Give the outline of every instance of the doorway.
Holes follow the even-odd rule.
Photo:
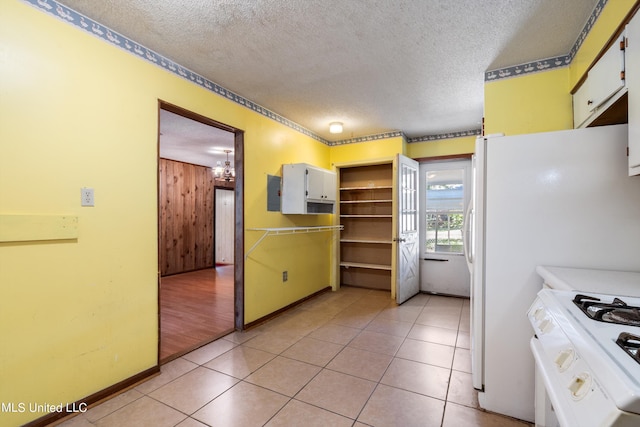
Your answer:
[[[426,162],[420,164],[420,188],[425,189],[420,192],[420,247],[421,257],[420,280],[420,290],[424,292],[465,297],[470,297],[470,276],[463,249],[464,218],[471,194],[471,160],[465,160]]]
[[[243,258],[235,255],[244,251],[243,244],[242,192],[243,188],[243,131],[228,126],[173,105],[159,101],[158,172],[159,276],[158,280],[159,328],[159,364],[165,363],[231,332],[243,329]],[[223,224],[216,220],[216,193],[221,189],[226,193]],[[216,245],[222,243],[228,245],[223,262],[218,263]]]

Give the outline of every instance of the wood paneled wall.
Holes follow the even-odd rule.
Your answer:
[[[214,182],[211,169],[201,166],[164,159],[160,159],[160,266],[161,276],[185,272],[214,266],[214,250],[213,246],[214,230]]]

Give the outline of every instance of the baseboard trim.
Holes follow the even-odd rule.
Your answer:
[[[88,396],[73,403],[69,403],[66,407],[77,408],[85,407],[89,408],[95,405],[140,383],[160,373],[160,366],[157,365],[153,367]],[[60,421],[77,414],[66,410],[59,412],[53,412],[41,417],[26,424],[22,427],[43,427]]]
[[[290,304],[272,313],[262,317],[254,321],[248,323],[244,325],[244,331],[260,325],[276,317],[290,309],[306,301],[315,297],[332,289],[330,286],[324,288]]]

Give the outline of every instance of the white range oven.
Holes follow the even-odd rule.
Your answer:
[[[536,426],[588,427],[593,426],[640,426],[640,297],[619,296],[603,293],[544,288],[540,291],[527,314],[535,334],[530,343],[536,365],[535,418]],[[602,288],[608,290],[605,283]]]

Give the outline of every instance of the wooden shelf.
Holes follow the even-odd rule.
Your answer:
[[[383,199],[379,200],[345,200],[339,202],[342,204],[356,204],[377,203],[392,203],[392,199]]]
[[[340,242],[343,243],[356,243],[377,244],[391,244],[394,243],[390,240],[386,240],[366,239],[341,239]]]
[[[340,191],[345,191],[364,190],[369,190],[388,189],[392,189],[392,186],[356,186],[354,187],[342,187],[341,186]]]
[[[389,265],[373,264],[364,263],[348,262],[340,262],[340,266],[342,267],[351,268],[360,268],[380,270],[386,270],[391,271],[391,266]]]
[[[77,240],[79,236],[78,225],[78,216],[68,215],[0,215],[0,242],[16,242],[64,240]]]
[[[392,215],[376,215],[370,214],[372,215],[366,214],[368,215],[340,215],[341,218],[392,218]]]

